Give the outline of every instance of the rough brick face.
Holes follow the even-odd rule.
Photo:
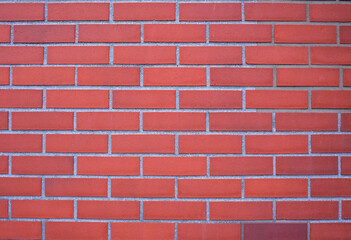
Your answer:
[[[17,43],[70,43],[74,42],[75,38],[75,25],[19,25],[14,27],[14,42]]]
[[[0,239],[41,239],[64,240],[76,239],[129,240],[346,240],[351,238],[351,2],[338,0],[312,1],[277,0],[273,1],[198,1],[184,0],[136,1],[88,1],[80,0],[58,1],[23,1],[8,0],[0,3]]]

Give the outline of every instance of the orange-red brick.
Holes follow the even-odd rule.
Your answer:
[[[138,157],[108,157],[78,156],[77,161],[77,174],[82,175],[114,175],[112,176],[119,175],[140,175],[140,161]]]
[[[207,166],[205,157],[143,157],[143,175],[170,176],[189,176],[206,175],[206,166]]]
[[[103,21],[109,19],[109,3],[48,3],[48,20],[51,21],[91,21],[96,20]]]
[[[202,24],[144,24],[144,41],[147,42],[206,42],[206,26]]]
[[[234,21],[241,20],[241,3],[179,3],[179,15],[180,21]]]

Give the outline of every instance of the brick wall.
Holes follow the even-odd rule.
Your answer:
[[[221,1],[205,2],[179,0],[158,2],[113,1],[87,2],[63,2],[39,1],[28,3],[0,3],[0,239],[93,239],[264,240],[351,240],[351,67],[351,3],[338,1],[260,2]]]

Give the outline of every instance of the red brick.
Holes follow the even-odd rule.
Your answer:
[[[0,60],[0,64],[43,64],[44,55],[44,51],[43,47],[17,46],[0,46],[0,53],[1,51]]]
[[[180,101],[179,99],[180,108],[193,109],[193,108],[208,109],[214,109],[218,108],[223,109],[235,109],[242,108],[242,91],[213,90],[182,90],[179,94]]]
[[[272,117],[271,113],[263,113],[241,112],[211,112],[209,116],[210,116],[210,130],[213,131],[272,131]]]
[[[307,223],[297,223],[289,222],[279,223],[276,222],[272,223],[244,223],[244,232],[245,240],[254,240],[258,239],[263,240],[282,240],[280,239],[289,240],[308,240],[308,232],[307,227],[308,229]]]
[[[139,68],[133,67],[79,67],[77,73],[78,77],[77,84],[80,85],[92,85],[97,86],[101,85],[108,86],[136,86],[140,84],[140,72]]]
[[[148,20],[153,21],[160,21],[175,20],[175,3],[148,2],[132,3],[114,3],[114,20],[123,21],[129,21],[133,20],[138,21]]]
[[[174,145],[175,141],[174,135],[158,135],[153,134],[143,135],[138,134],[128,135],[112,135],[112,152],[115,153],[175,153]]]
[[[338,117],[336,113],[276,113],[276,130],[279,131],[338,131]]]
[[[19,89],[1,89],[0,92],[0,107],[3,108],[41,108],[42,106],[42,90]]]
[[[351,21],[351,17],[349,13],[351,12],[351,5],[345,4],[311,4],[310,7],[310,21],[315,22],[349,22]]]
[[[245,175],[273,175],[273,161],[272,157],[210,157],[210,176],[224,176]]]
[[[311,47],[310,52],[311,64],[318,65],[350,65],[351,63],[351,47]]]
[[[301,220],[322,219],[338,219],[338,201],[278,201],[276,207],[277,215],[277,219],[292,220]]]
[[[73,171],[74,165],[74,161],[72,156],[12,156],[12,174],[35,175],[72,175],[74,170]]]
[[[140,205],[138,201],[85,201],[77,200],[77,217],[81,219],[139,219],[140,217],[139,209]]]
[[[111,196],[113,197],[134,198],[132,197],[144,198],[148,197],[149,198],[155,197],[159,198],[164,197],[174,197],[175,195],[174,183],[174,179],[153,179],[147,178],[149,179],[111,179]]]
[[[351,43],[351,26],[340,26],[340,43]]]
[[[150,239],[155,240],[174,240],[174,223],[154,222],[111,222],[111,235],[112,239],[125,240],[135,239],[146,240]]]
[[[243,24],[210,24],[209,29],[209,41],[212,42],[272,42],[271,31],[271,25],[265,25]]]
[[[351,183],[351,179],[339,178],[330,178],[328,179],[311,179],[311,196],[314,197],[350,197],[351,195],[351,188],[349,187]]]
[[[327,134],[329,135],[312,135],[311,138],[311,143],[312,153],[339,153],[337,152],[344,153],[350,153],[351,151],[351,135],[332,134]]]
[[[288,157],[276,157],[276,174],[279,175],[338,175],[338,160],[336,156],[290,156]]]
[[[306,21],[306,4],[286,3],[245,3],[245,20],[248,21]]]
[[[112,130],[116,131],[121,130],[135,130],[135,131],[139,130],[139,112],[77,112],[77,130]]]
[[[73,130],[73,112],[12,112],[12,129],[15,130]]]
[[[181,240],[188,240],[186,239],[199,240],[209,239],[218,240],[223,239],[240,240],[240,224],[236,223],[178,223],[178,239]]]
[[[50,64],[109,64],[109,46],[48,46],[47,49],[47,63]]]
[[[40,196],[41,194],[41,178],[37,178],[13,177],[1,177],[0,180],[0,196]],[[1,229],[0,232],[1,234]]]
[[[140,35],[141,29],[140,25],[124,24],[79,24],[79,29],[78,42],[112,42],[114,43],[119,42],[140,42]]]
[[[258,202],[254,201],[240,201],[236,202],[210,202],[210,219],[213,220],[272,220],[272,210],[273,204],[269,201]]]
[[[75,40],[75,25],[15,25],[14,28],[14,40],[13,38],[14,43],[69,43],[67,42],[73,43]]]
[[[178,220],[206,220],[206,202],[182,201],[149,201],[144,203],[144,219],[155,219],[159,220],[162,219],[169,220],[167,219]]]
[[[114,46],[114,64],[176,64],[176,46]]]
[[[46,152],[69,153],[107,153],[108,149],[108,135],[92,134],[47,134],[46,137]]]
[[[0,67],[0,85],[9,85],[10,75],[10,68],[8,67]]]
[[[0,6],[0,21],[40,21],[44,20],[44,3],[1,3]]]
[[[178,179],[178,197],[181,198],[241,198],[241,179]]]
[[[206,24],[144,24],[144,41],[147,42],[202,42],[206,42]]]
[[[130,109],[141,108],[149,109],[156,108],[158,109],[163,108],[175,108],[176,102],[176,96],[174,90],[113,90],[113,108],[126,108]]]
[[[109,3],[48,3],[48,21],[64,21],[68,20],[77,21],[105,20],[109,20]]]
[[[312,108],[331,108],[335,109],[340,108],[351,108],[351,91],[343,90],[335,90],[331,91],[325,90],[314,90],[316,91],[312,91]]]
[[[6,239],[41,239],[42,233],[42,223],[38,221],[1,221],[0,224],[0,232],[1,238]]]
[[[275,198],[300,197],[307,197],[308,193],[308,183],[307,179],[277,179],[271,178],[273,179],[245,179],[245,197]]]
[[[0,217],[3,218],[8,218],[8,200],[0,200]]]
[[[143,157],[143,175],[166,176],[197,176],[206,175],[207,170],[206,166],[207,166],[205,157]]]
[[[66,90],[62,89],[58,90],[47,90],[47,108],[108,108],[109,104],[109,94],[108,90]]]
[[[77,163],[77,174],[82,175],[114,175],[112,176],[121,175],[140,175],[140,162],[139,157],[88,157],[78,156]]]
[[[311,223],[310,227],[311,231],[310,239],[313,240],[333,240],[346,239],[350,239],[351,237],[351,223]]]
[[[335,87],[339,86],[339,70],[330,68],[277,68],[277,86],[335,86]]]
[[[75,75],[73,67],[13,67],[13,85],[75,85]]]
[[[307,47],[298,47],[276,46],[246,46],[245,50],[246,64],[275,64],[279,65],[284,64],[305,65],[308,64],[308,51]]]
[[[179,135],[179,152],[182,153],[242,153],[242,137],[238,135]]]
[[[205,113],[185,112],[143,112],[143,130],[166,131],[206,131],[206,118]]]
[[[0,130],[8,130],[8,112],[0,112]]]
[[[45,196],[55,196],[76,197],[107,197],[107,179],[89,178],[45,178]]]
[[[351,157],[341,157],[341,174],[344,175],[351,175]]]
[[[180,3],[179,8],[179,15],[180,21],[232,21],[241,20],[241,3]]]
[[[0,174],[8,174],[9,167],[8,164],[8,156],[0,156]]]
[[[351,86],[351,69],[343,69],[343,86]]]
[[[308,109],[308,95],[307,91],[298,91],[292,90],[294,91],[282,90],[246,90],[246,108],[265,108],[270,109],[268,108],[277,109]]]
[[[246,153],[255,154],[282,154],[303,153],[308,153],[308,135],[246,135]]]
[[[341,131],[351,131],[351,114],[349,113],[342,113],[341,116]]]
[[[242,48],[238,46],[181,46],[179,52],[180,50],[180,64],[189,64],[193,65],[195,64],[200,65],[235,64],[242,64]]]
[[[53,240],[70,239],[108,239],[108,222],[53,222],[49,222],[45,222],[45,238]]]
[[[74,218],[74,211],[73,200],[11,200],[11,216],[14,218]]]
[[[342,218],[345,219],[351,219],[351,201],[342,201]]]
[[[274,42],[277,43],[336,43],[337,39],[335,38],[337,37],[336,30],[336,26],[320,25],[274,25]]]
[[[143,85],[146,86],[206,86],[206,68],[196,68],[174,67],[163,67],[161,68],[143,68]]]
[[[0,151],[3,152],[42,152],[42,135],[38,134],[0,134]]]
[[[256,87],[263,86],[273,86],[273,70],[269,68],[223,68],[219,67],[217,68],[211,68],[210,73],[211,71],[211,86],[258,86]]]
[[[3,43],[9,43],[11,40],[11,26],[9,25],[0,25],[0,42]],[[1,4],[0,6],[1,8]]]

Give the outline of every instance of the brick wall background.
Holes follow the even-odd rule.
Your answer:
[[[211,1],[205,2],[180,0],[156,2],[115,1],[83,2],[62,1],[10,2],[0,5],[0,239],[95,239],[262,240],[330,240],[351,239],[351,112],[351,3],[341,1],[299,1],[269,2]]]

